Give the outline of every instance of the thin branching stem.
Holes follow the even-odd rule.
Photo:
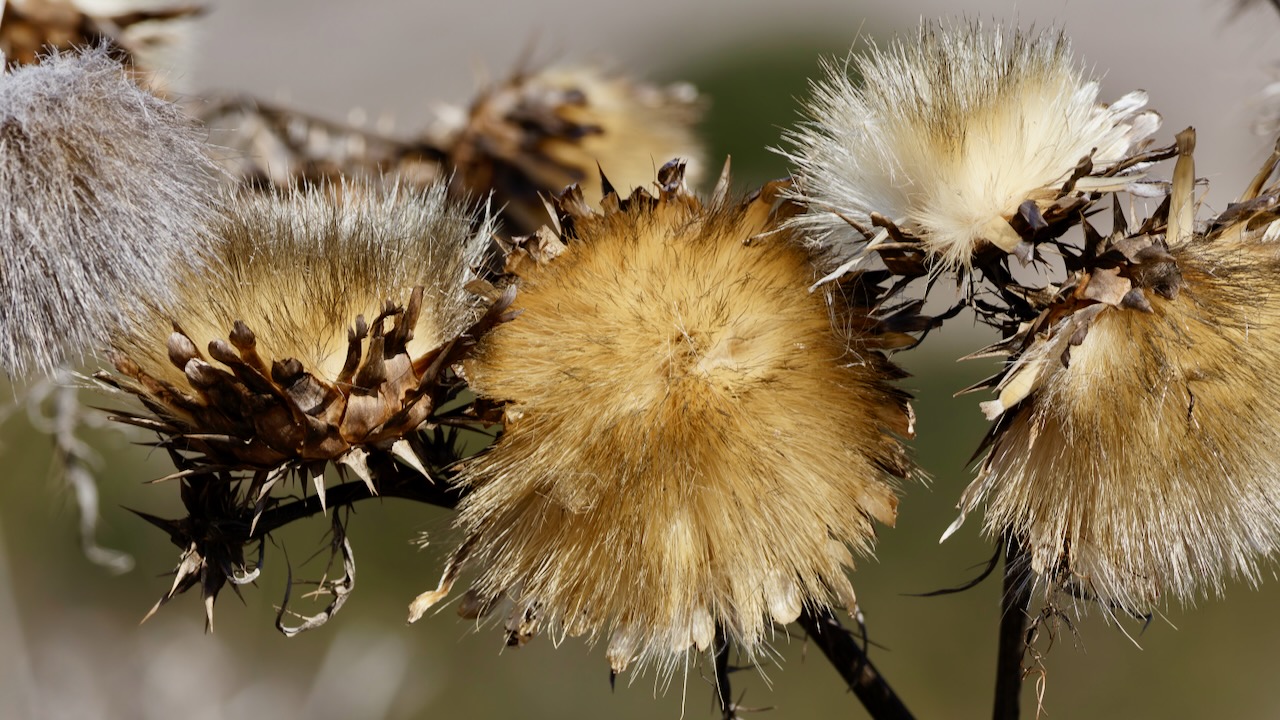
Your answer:
[[[327,489],[324,503],[315,495],[275,506],[263,512],[252,535],[245,538],[246,542],[264,537],[273,531],[295,521],[321,513],[327,508],[336,508],[351,505],[358,501],[375,497],[407,499],[449,509],[455,508],[461,497],[460,489],[451,485],[444,478],[428,479],[415,471],[404,469],[397,466],[389,466],[378,473],[378,495],[373,495],[363,481],[350,481]]]

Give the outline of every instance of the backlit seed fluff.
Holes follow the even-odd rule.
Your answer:
[[[1023,541],[1034,573],[1052,590],[1067,585],[1121,612],[1144,612],[1170,599],[1187,602],[1219,592],[1230,577],[1257,584],[1280,543],[1280,270],[1274,188],[1210,221],[1205,233],[1189,228],[1193,172],[1186,162],[1183,203],[1175,197],[1169,220],[1169,252],[1162,253],[1159,227],[1153,238],[1120,236],[1115,246],[1138,261],[1128,269],[1098,269],[1065,290],[1045,317],[1050,319],[1014,364],[998,401],[986,404],[990,415],[1001,415],[979,474],[960,502],[962,514],[985,506],[985,530],[995,537],[1009,530]]]
[[[265,471],[280,467],[316,472],[328,459],[359,463],[374,446],[385,450],[421,423],[433,408],[418,391],[426,353],[457,336],[477,318],[481,301],[464,289],[494,227],[448,200],[442,184],[422,192],[353,183],[305,191],[233,194],[228,190],[225,212],[212,223],[212,232],[221,242],[221,264],[214,271],[187,273],[177,285],[178,302],[171,311],[155,310],[138,319],[133,331],[114,338],[117,384],[148,399],[159,418],[136,421],[168,437],[198,435],[182,447],[202,453],[213,465]]]
[[[464,465],[460,481],[471,489],[461,505],[458,524],[467,536],[453,563],[476,571],[466,607],[487,609],[505,599],[512,612],[507,628],[518,643],[538,628],[554,636],[608,636],[608,659],[614,671],[656,665],[663,675],[683,666],[687,649],[709,650],[718,624],[752,656],[761,651],[773,623],[791,623],[805,607],[851,606],[851,553],[871,550],[875,520],[892,526],[896,515],[895,481],[911,472],[900,438],[912,432],[908,398],[890,384],[899,374],[864,333],[832,331],[833,302],[807,290],[814,277],[808,254],[785,232],[747,245],[746,240],[777,226],[766,201],[702,203],[685,189],[677,165],[663,169],[661,198],[606,196],[604,212],[590,210],[578,195],[563,201],[567,244],[556,259],[519,263],[518,317],[488,334],[464,369],[479,395],[507,402],[505,430],[495,447]],[[410,611],[417,617],[447,589],[424,594]]]
[[[150,305],[167,305],[176,299],[175,275],[205,268],[207,251],[203,225],[214,204],[213,170],[201,135],[179,108],[136,87],[103,48],[76,55],[52,55],[41,63],[0,74],[0,370],[21,375],[31,371],[46,371],[66,358],[98,350],[116,327],[127,326]]]
[[[799,194],[811,211],[798,219],[833,266],[850,260],[866,245],[866,236],[849,221],[873,231],[872,212],[884,216],[921,241],[925,250],[949,269],[968,266],[974,251],[986,242],[1011,252],[1021,239],[1008,222],[1023,202],[1052,203],[1082,160],[1089,157],[1097,174],[1129,156],[1140,141],[1159,128],[1159,115],[1143,110],[1147,94],[1135,90],[1108,107],[1096,101],[1100,87],[1077,67],[1066,38],[1054,30],[1031,34],[1004,28],[985,29],[974,23],[922,27],[914,43],[900,39],[840,63],[826,63],[826,77],[813,83],[807,122],[785,134],[800,183]],[[1075,185],[1080,192],[1116,182],[1115,178],[1083,177]]]

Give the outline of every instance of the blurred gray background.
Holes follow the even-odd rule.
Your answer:
[[[167,473],[166,460],[112,431],[86,435],[101,450],[102,541],[136,556],[136,570],[116,577],[87,562],[77,544],[74,502],[50,477],[50,444],[19,411],[4,423],[0,444],[0,718],[275,718],[714,717],[713,689],[698,668],[662,689],[650,677],[623,678],[611,693],[602,649],[571,639],[557,649],[544,637],[519,650],[504,649],[496,628],[474,629],[447,610],[410,627],[403,621],[408,600],[434,585],[450,532],[448,515],[399,501],[366,501],[349,524],[360,573],[355,593],[334,623],[289,640],[271,628],[286,577],[283,554],[272,546],[259,587],[246,588],[244,606],[228,591],[219,598],[217,634],[204,636],[198,598],[181,596],[140,628],[136,622],[165,589],[178,552],[164,537],[120,508],[124,505],[161,515],[176,514],[176,488],[140,484]],[[766,4],[727,0],[569,3],[565,0],[445,2],[226,0],[200,23],[198,52],[180,81],[188,91],[245,91],[339,121],[394,118],[394,131],[411,135],[439,102],[464,103],[485,77],[501,77],[526,53],[541,61],[596,59],[654,80],[691,80],[710,97],[712,165],[731,152],[741,187],[787,172],[781,160],[763,151],[796,116],[797,103],[821,56],[843,56],[857,41],[912,31],[921,18],[954,16],[956,5],[938,0],[905,3],[804,0]],[[903,383],[918,396],[918,458],[933,480],[906,488],[897,528],[882,530],[877,559],[864,559],[854,578],[873,643],[872,659],[920,718],[974,718],[990,716],[999,586],[995,578],[964,594],[930,598],[908,596],[958,584],[973,576],[993,550],[977,536],[977,518],[943,546],[937,542],[970,475],[965,464],[986,427],[974,396],[952,398],[952,393],[991,373],[991,364],[953,360],[984,345],[987,335],[962,317],[900,361],[915,374]],[[967,17],[1041,27],[1058,24],[1072,37],[1077,57],[1103,77],[1103,100],[1143,87],[1166,119],[1160,143],[1188,124],[1198,128],[1197,170],[1212,183],[1207,203],[1219,210],[1242,188],[1273,142],[1252,132],[1280,52],[1280,15],[1266,4],[1234,16],[1232,4],[1193,0],[1155,4],[1096,0],[1014,3],[986,0],[966,5]],[[1170,608],[1144,630],[1138,622],[1107,622],[1096,608],[1073,629],[1063,626],[1044,662],[1043,698],[1050,717],[1272,717],[1280,715],[1272,648],[1280,645],[1280,582],[1255,590],[1240,585],[1194,609]],[[863,711],[816,649],[780,633],[775,642],[778,660],[734,675],[734,691],[772,718],[863,717]],[[284,533],[296,577],[319,577],[325,556],[307,563],[327,525],[320,518]],[[422,553],[408,542],[423,530],[438,542]],[[1038,678],[1029,678],[1023,706],[1033,712]]]

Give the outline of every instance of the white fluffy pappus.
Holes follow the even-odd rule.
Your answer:
[[[842,62],[826,62],[826,78],[814,82],[806,111],[809,121],[783,134],[790,147],[783,153],[797,165],[798,195],[811,209],[796,220],[835,265],[847,261],[866,245],[866,236],[849,222],[872,227],[871,213],[883,215],[920,241],[948,269],[967,267],[975,249],[988,242],[1010,252],[1020,239],[1007,222],[1024,201],[1051,202],[1084,158],[1091,158],[1095,174],[1130,156],[1140,142],[1159,127],[1160,115],[1142,109],[1148,99],[1143,91],[1133,91],[1109,106],[1098,102],[1099,84],[1078,69],[1067,40],[1060,31],[1047,30],[1034,34],[998,27],[988,30],[974,22],[943,26],[923,25],[914,44],[898,39]],[[1081,192],[1094,188],[1098,182],[1086,176],[1076,184]]]
[[[205,223],[215,204],[213,168],[202,135],[180,108],[137,87],[104,48],[77,55],[56,54],[35,65],[0,74],[0,368],[16,375],[49,370],[68,356],[83,355],[99,348],[116,328],[126,326],[148,306],[163,306],[175,300],[174,274],[207,265]]]

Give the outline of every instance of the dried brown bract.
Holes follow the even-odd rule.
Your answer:
[[[460,480],[468,489],[457,522],[466,535],[438,590],[421,595],[410,610],[413,620],[445,595],[461,567],[478,572],[461,612],[474,617],[507,600],[512,608],[506,623],[510,643],[521,644],[540,629],[559,637],[609,635],[608,657],[613,670],[654,665],[667,675],[683,662],[689,648],[709,649],[718,625],[753,658],[763,651],[772,623],[789,624],[806,607],[853,606],[851,549],[863,554],[873,546],[875,520],[892,526],[896,516],[895,483],[913,471],[900,438],[913,434],[908,396],[891,385],[901,374],[877,349],[896,340],[840,297],[807,291],[815,276],[810,256],[781,225],[776,183],[739,204],[726,199],[728,177],[706,204],[687,190],[680,162],[659,170],[657,198],[640,188],[625,199],[611,191],[595,211],[573,187],[557,201],[558,223],[512,249],[506,266],[518,276],[520,317],[488,334],[464,366],[470,386],[483,397],[506,401],[505,430],[496,446],[462,466]]]
[[[1050,590],[1065,589],[1130,612],[1143,612],[1169,597],[1186,602],[1221,589],[1229,577],[1260,581],[1262,563],[1280,544],[1280,441],[1275,430],[1280,424],[1280,278],[1280,185],[1265,186],[1278,157],[1273,155],[1242,199],[1198,230],[1194,222],[1192,131],[1180,134],[1171,200],[1139,228],[1130,229],[1117,210],[1117,226],[1109,237],[1090,231],[1083,253],[1067,260],[1070,272],[1064,284],[1046,290],[1039,314],[995,350],[1013,355],[1003,373],[992,381],[1000,397],[983,405],[988,417],[999,418],[985,444],[989,447],[978,477],[961,500],[962,514],[985,504],[987,533],[1013,532],[1025,545],[1034,572]]]

